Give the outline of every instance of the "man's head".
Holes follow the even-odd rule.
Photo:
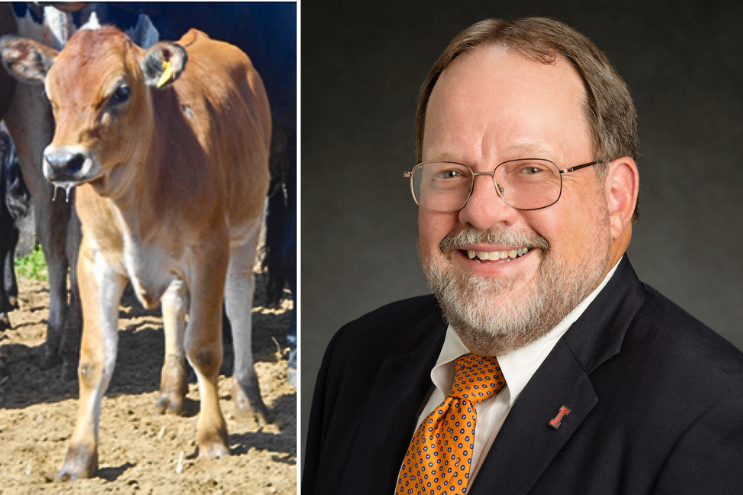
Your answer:
[[[450,322],[471,350],[485,354],[502,353],[522,346],[545,334],[597,286],[628,246],[639,181],[635,161],[637,150],[635,111],[625,85],[600,52],[588,40],[563,24],[544,19],[526,19],[510,22],[488,20],[474,25],[454,39],[430,72],[419,101],[417,146],[418,162],[453,162],[467,166],[475,173],[491,172],[502,162],[526,158],[539,158],[551,161],[561,170],[598,160],[601,164],[557,175],[562,184],[558,202],[542,209],[518,210],[504,203],[517,182],[499,183],[500,195],[490,175],[475,175],[471,195],[462,209],[445,213],[419,209],[420,253],[424,270]],[[519,172],[533,177],[538,169],[528,168]]]
[[[636,111],[626,84],[601,51],[587,38],[565,24],[547,18],[524,18],[511,21],[488,19],[474,24],[457,35],[445,49],[429,72],[419,95],[416,118],[416,153],[418,162],[422,162],[422,148],[428,103],[433,89],[441,74],[458,56],[484,45],[497,44],[543,64],[550,64],[559,58],[565,58],[573,65],[583,80],[585,95],[583,110],[588,124],[595,159],[602,162],[625,156],[637,161],[639,144]],[[633,223],[637,221],[639,214],[639,202],[633,214]]]

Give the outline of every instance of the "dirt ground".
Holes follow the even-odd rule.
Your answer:
[[[291,302],[285,301],[281,309],[268,309],[258,306],[253,309],[253,347],[263,398],[275,417],[275,423],[261,427],[251,419],[236,419],[231,398],[231,349],[227,345],[220,380],[220,403],[228,425],[231,457],[207,461],[196,458],[196,425],[199,403],[196,382],[191,380],[186,416],[160,415],[155,410],[164,345],[160,311],[146,311],[137,303],[126,299],[120,308],[119,352],[115,371],[102,405],[99,453],[99,471],[93,479],[62,483],[52,481],[62,463],[75,420],[78,391],[77,382],[63,383],[60,379],[61,367],[42,372],[37,365],[37,357],[44,339],[48,309],[48,290],[44,282],[20,280],[20,309],[10,314],[12,329],[0,333],[0,358],[7,364],[8,374],[0,374],[0,494],[75,494],[104,493],[169,495],[174,494],[291,494],[297,491],[296,390],[288,384],[286,377],[287,357],[286,330],[290,322]],[[261,298],[261,280],[258,276],[257,303]]]

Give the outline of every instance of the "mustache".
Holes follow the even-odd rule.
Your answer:
[[[446,254],[452,251],[462,249],[467,246],[480,243],[497,244],[541,249],[545,252],[549,250],[549,243],[545,238],[535,232],[526,232],[518,230],[508,229],[504,227],[486,230],[481,230],[472,226],[468,226],[458,232],[447,235],[441,242],[439,246],[442,253]]]

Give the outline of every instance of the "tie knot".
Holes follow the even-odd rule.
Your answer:
[[[474,354],[467,354],[456,359],[454,378],[450,395],[469,400],[477,404],[496,394],[507,385],[498,363],[497,358],[478,356]]]

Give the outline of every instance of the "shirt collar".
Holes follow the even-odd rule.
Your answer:
[[[599,286],[552,329],[546,334],[535,341],[523,347],[497,357],[510,393],[510,407],[514,403],[533,375],[549,354],[557,342],[593,301],[612,277],[619,263],[616,263]],[[445,394],[449,394],[454,374],[454,360],[463,355],[471,352],[461,340],[450,324],[447,329],[444,343],[436,364],[431,372],[431,378],[435,386]]]

